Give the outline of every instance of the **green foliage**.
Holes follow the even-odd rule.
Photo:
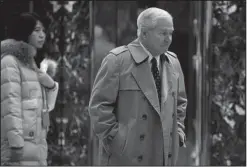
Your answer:
[[[213,65],[213,96],[211,121],[212,128],[211,130],[212,134],[211,161],[211,165],[245,165],[246,161],[245,158],[246,152],[245,148],[246,142],[245,128],[246,124],[245,113],[246,115],[246,107],[245,103],[246,99],[245,95],[246,87],[246,74],[245,70],[246,66],[246,38],[245,40],[246,32],[246,26],[245,28],[246,20],[246,7],[244,1],[213,1],[213,8],[214,15],[213,22],[213,35],[212,44],[214,60]]]
[[[88,155],[90,135],[90,125],[88,113],[88,104],[90,93],[90,77],[89,26],[89,1],[65,2],[59,3],[55,1],[51,2],[43,0],[43,5],[46,11],[44,13],[50,18],[51,22],[47,35],[47,48],[46,52],[49,57],[57,61],[59,70],[55,78],[55,80],[59,82],[59,91],[55,108],[51,113],[51,126],[47,137],[48,147],[48,165],[63,166],[74,166],[89,165],[88,160]]]

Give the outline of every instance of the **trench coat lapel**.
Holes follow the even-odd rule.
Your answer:
[[[156,111],[159,115],[160,113],[160,106],[158,98],[158,94],[156,88],[155,82],[153,77],[151,71],[150,67],[148,63],[148,56],[147,54],[140,45],[138,40],[136,40],[134,41],[128,45],[128,47],[134,60],[136,64],[136,66],[134,66],[132,70],[132,74],[140,88],[143,93],[147,99]]]
[[[167,71],[162,73],[162,78],[166,78],[167,80],[167,86],[165,86],[166,95],[162,102],[164,104],[166,101],[169,95],[170,94],[178,89],[175,87],[177,86],[177,82],[178,74],[175,69],[173,64],[172,63],[171,58],[169,54],[166,53],[162,56],[166,56],[167,58],[168,63],[165,63],[165,61],[162,61],[162,65],[163,69],[165,68],[166,70]],[[164,86],[164,85],[165,84],[161,85]]]

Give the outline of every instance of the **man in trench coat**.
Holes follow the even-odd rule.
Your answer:
[[[126,46],[121,46],[114,49],[105,57],[97,74],[93,87],[89,104],[89,112],[94,132],[99,139],[99,165],[136,165],[149,166],[156,165],[160,166],[165,165],[176,165],[179,146],[185,146],[184,120],[186,113],[187,101],[183,74],[180,64],[176,55],[168,50],[172,40],[172,34],[174,30],[172,16],[167,12],[161,9],[155,8],[148,8],[139,15],[137,21],[138,31],[137,29],[138,38]]]

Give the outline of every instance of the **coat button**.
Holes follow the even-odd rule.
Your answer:
[[[171,158],[172,156],[172,154],[170,152],[168,155],[168,158]]]
[[[34,132],[32,130],[30,133],[29,131],[29,136],[32,137],[34,136]]]
[[[141,162],[143,158],[143,156],[141,155],[139,156],[138,157],[138,161]]]
[[[146,99],[145,95],[142,96],[143,100],[147,100]]]
[[[170,136],[172,136],[172,132],[170,132]]]
[[[107,138],[109,143],[110,142],[113,140],[113,136],[109,135]]]
[[[147,115],[145,114],[143,114],[142,117],[143,120],[147,120]]]
[[[143,141],[145,137],[145,135],[143,134],[141,135],[140,136],[140,140]]]
[[[173,112],[172,116],[174,119],[175,114]]]

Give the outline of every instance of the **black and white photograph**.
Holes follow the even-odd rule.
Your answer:
[[[0,0],[1,87],[1,166],[246,166],[246,1],[190,1],[160,0],[114,1],[92,0],[88,1],[10,0]]]

